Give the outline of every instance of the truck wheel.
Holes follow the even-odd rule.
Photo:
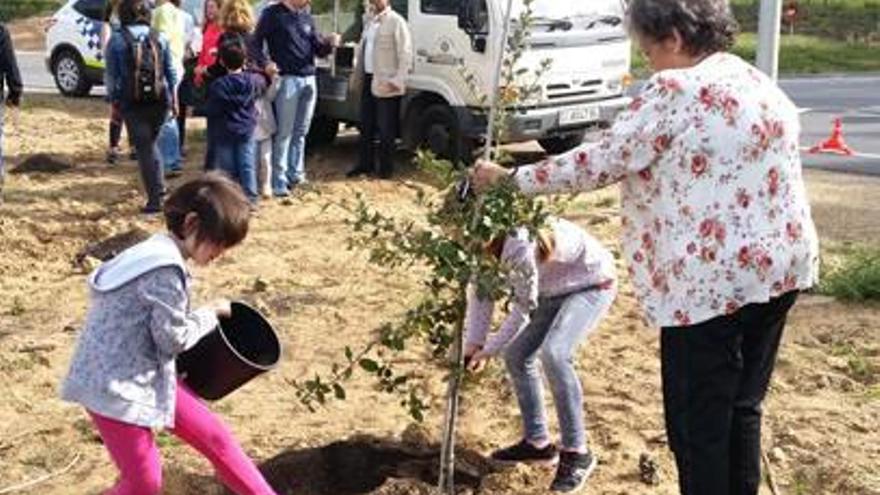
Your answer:
[[[541,147],[548,153],[556,155],[564,153],[582,144],[586,136],[586,131],[579,131],[574,133],[548,138],[538,140]]]
[[[307,139],[308,146],[324,146],[332,144],[336,139],[339,129],[339,121],[322,115],[316,115],[311,123]]]
[[[64,96],[82,97],[88,95],[92,87],[85,74],[85,66],[80,56],[74,50],[66,49],[56,55],[52,66],[54,79],[57,87]]]
[[[458,120],[451,108],[444,104],[435,104],[428,107],[421,116],[419,128],[423,130],[418,144],[427,149],[440,158],[449,160],[458,166],[470,163],[474,148],[474,143],[462,135]]]

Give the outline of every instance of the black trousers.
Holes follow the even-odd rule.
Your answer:
[[[761,477],[761,435],[762,403],[767,391],[787,315],[797,296],[797,292],[791,292],[763,304],[746,305],[735,313],[692,326],[663,328],[661,339],[662,376],[666,427],[670,447],[674,454],[678,470],[680,491],[684,495],[757,495]]]
[[[401,97],[377,98],[373,95],[371,88],[373,78],[373,74],[366,74],[363,83],[361,103],[361,128],[360,155],[358,169],[370,172],[376,171],[380,177],[390,177],[393,173],[393,156],[399,131],[399,118]],[[378,131],[379,138],[379,167],[375,167],[375,156],[376,152],[375,137]]]
[[[130,107],[122,111],[126,127],[134,143],[141,176],[147,197],[146,207],[150,209],[160,209],[164,188],[164,172],[158,157],[157,141],[160,129],[165,120],[169,110],[165,104],[155,104]]]

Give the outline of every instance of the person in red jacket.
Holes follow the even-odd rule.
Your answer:
[[[204,21],[203,28],[202,45],[195,71],[195,79],[196,85],[201,86],[203,82],[204,75],[208,68],[216,63],[219,39],[223,31],[219,23],[219,13],[222,6],[222,0],[207,0],[204,5]]]

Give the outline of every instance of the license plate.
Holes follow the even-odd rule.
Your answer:
[[[579,107],[562,110],[559,118],[560,126],[565,126],[575,124],[598,121],[600,117],[600,109],[597,107]]]

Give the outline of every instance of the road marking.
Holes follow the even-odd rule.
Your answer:
[[[834,153],[811,153],[809,154],[814,155],[837,156],[843,158],[863,158],[880,160],[880,154],[855,152],[851,155],[846,155]],[[804,152],[808,152],[812,148],[803,146],[799,149]]]

